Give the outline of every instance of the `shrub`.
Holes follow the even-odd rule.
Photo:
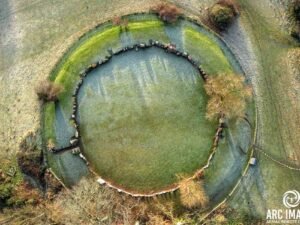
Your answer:
[[[216,119],[221,116],[225,116],[229,119],[239,117],[243,117],[245,113],[246,107],[246,101],[251,98],[252,94],[252,89],[244,83],[244,77],[242,76],[229,73],[230,74],[221,74],[214,77],[208,78],[205,84],[205,88],[206,92],[210,98],[209,99],[207,105],[206,117],[210,120]]]
[[[159,18],[165,22],[169,23],[173,23],[177,21],[178,17],[181,13],[180,9],[177,6],[169,4],[163,3],[162,3],[153,8],[153,9],[159,16]]]
[[[13,192],[13,196],[7,201],[8,205],[14,205],[14,206],[18,205],[18,206],[26,204],[36,204],[40,201],[41,197],[40,193],[39,193],[38,189],[32,187],[32,186],[25,182],[22,182],[21,184],[15,187]]]
[[[179,186],[180,194],[180,200],[183,206],[187,207],[188,208],[201,207],[205,207],[206,206],[208,202],[208,198],[203,187],[203,183],[202,182],[198,182],[194,180],[190,179],[185,179],[180,182]]]
[[[117,16],[115,16],[112,20],[113,25],[118,26],[120,26],[122,32],[124,30],[126,31],[128,27],[128,19],[122,19],[121,17]]]
[[[16,209],[14,208],[11,209],[9,208],[4,209],[3,212],[0,217],[0,224],[13,224],[17,225],[17,224],[21,225],[22,224],[26,225],[39,224],[48,225],[53,224],[52,222],[47,219],[47,215],[45,213],[44,206],[26,205],[21,208]]]
[[[38,138],[36,134],[32,132],[29,132],[23,140],[21,141],[18,153],[17,154],[17,158],[18,164],[22,172],[29,176],[38,180],[40,180],[42,173],[42,168],[41,161],[42,163],[41,147],[39,146],[39,142]]]
[[[293,26],[291,30],[291,33],[290,33],[292,37],[299,41],[300,41],[300,24],[297,24]]]
[[[55,223],[64,224],[78,224],[78,221],[81,221],[81,224],[133,224],[143,215],[146,205],[137,199],[126,196],[122,196],[113,190],[106,187],[102,188],[94,179],[82,179],[76,187],[70,191],[61,192],[54,202],[46,206],[50,215],[49,216]]]
[[[20,172],[15,167],[15,163],[11,161],[6,161],[1,160],[1,167],[4,169],[0,169],[0,209],[9,207],[22,206],[25,204],[34,204],[38,202],[40,197],[39,192],[30,186],[28,183],[24,182],[23,178]]]
[[[292,14],[295,20],[300,22],[300,0],[294,0],[292,3]]]
[[[232,9],[232,10],[234,14],[234,16],[237,16],[239,13],[239,7],[237,3],[233,0],[220,0],[216,3],[222,5],[222,6],[226,6]]]
[[[293,1],[292,1],[289,7],[289,20],[291,23],[291,30],[290,32],[291,36],[299,41],[300,41],[300,0],[295,0]]]
[[[233,21],[234,15],[232,9],[228,7],[220,5],[221,4],[215,4],[210,10],[209,15],[211,20],[216,27],[221,29],[222,30],[226,29],[231,23]]]
[[[40,100],[42,100],[46,102],[51,101],[56,101],[58,97],[58,96],[61,92],[62,91],[62,87],[59,85],[54,83],[47,80],[42,82],[41,82],[39,86],[36,87],[36,92]]]
[[[18,152],[17,156],[18,160],[18,164],[20,168],[23,173],[32,177],[39,180],[42,172],[41,163],[41,154],[38,152]]]
[[[234,19],[238,14],[238,8],[236,4],[232,1],[228,0],[221,0],[218,2],[210,8],[209,13],[209,17],[212,23],[218,28],[222,30],[226,29],[232,22]]]

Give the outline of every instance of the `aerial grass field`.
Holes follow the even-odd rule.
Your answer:
[[[259,119],[257,145],[264,151],[277,160],[287,165],[295,168],[299,167],[298,155],[299,143],[299,109],[295,101],[299,98],[298,91],[293,80],[298,72],[292,74],[285,60],[287,53],[299,45],[293,39],[283,32],[276,20],[269,22],[266,18],[269,8],[266,9],[266,15],[260,15],[259,4],[241,1],[242,6],[246,9],[242,20],[254,41],[253,45],[260,65],[258,70],[259,76],[255,85],[257,89],[257,104]],[[299,171],[295,170],[289,169],[271,160],[258,150],[256,151],[260,159],[260,166],[251,172],[240,193],[234,198],[233,205],[239,205],[239,208],[243,203],[244,210],[251,210],[254,215],[264,216],[266,208],[272,208],[281,207],[281,197],[284,192],[291,189],[297,189],[299,186]],[[286,94],[291,89],[295,91],[293,96]],[[271,197],[265,198],[270,195],[277,197]]]
[[[101,176],[115,185],[130,190],[140,192],[152,192],[174,186],[178,181],[179,175],[190,176],[205,165],[212,147],[212,142],[217,124],[205,122],[206,96],[203,85],[199,83],[198,91],[203,98],[198,105],[193,102],[183,108],[187,110],[192,110],[192,105],[198,109],[199,117],[190,111],[179,110],[170,117],[173,121],[168,121],[168,107],[176,109],[175,105],[181,101],[186,102],[184,92],[191,93],[185,86],[181,87],[168,77],[172,74],[175,80],[178,75],[183,81],[192,75],[199,79],[201,75],[195,75],[195,71],[191,71],[184,66],[177,66],[183,63],[172,58],[170,62],[166,60],[148,56],[144,53],[138,53],[136,57],[130,56],[118,66],[117,57],[113,57],[111,64],[116,66],[108,70],[104,68],[105,79],[111,78],[114,85],[117,76],[122,78],[121,87],[104,85],[99,79],[92,82],[94,87],[98,81],[97,101],[92,96],[95,88],[87,88],[85,100],[90,98],[92,102],[87,101],[79,102],[80,113],[82,108],[87,116],[83,116],[81,131],[82,135],[83,154],[92,164],[93,169]],[[123,46],[129,46],[135,43],[147,43],[150,39],[168,43],[174,34],[182,35],[182,38],[177,38],[175,44],[182,47],[182,51],[186,51],[191,54],[205,71],[214,76],[221,72],[240,71],[239,65],[235,65],[229,50],[222,44],[214,34],[210,34],[207,28],[196,26],[190,22],[183,20],[179,20],[176,25],[164,24],[151,14],[127,15],[129,23],[125,31],[118,26],[106,23],[91,30],[68,50],[52,72],[51,79],[63,87],[63,93],[59,95],[59,100],[53,112],[53,106],[46,106],[47,111],[43,113],[45,134],[51,133],[51,140],[45,136],[45,143],[54,142],[57,148],[66,147],[68,140],[73,134],[72,124],[69,120],[72,109],[72,97],[76,85],[80,78],[79,74],[89,65],[98,61],[108,54],[107,49],[118,50]],[[80,177],[76,175],[72,178],[72,169],[67,167],[71,158],[71,154],[67,152],[55,157],[48,153],[48,163],[58,176],[68,184],[74,184]],[[121,99],[113,103],[113,99],[120,99],[128,93],[123,89],[127,87],[124,82],[133,76],[137,76],[137,82],[130,84],[129,90],[134,90],[134,83],[142,92],[143,100],[138,102],[144,111],[138,110],[139,114],[135,116],[136,100],[126,103],[129,113],[122,109],[123,104]],[[149,73],[154,80],[162,76],[161,89],[157,86],[155,90],[164,90],[164,87],[171,87],[165,90],[167,99],[159,104],[153,102],[148,112],[143,105],[147,99],[157,99],[161,100],[164,96],[152,93],[142,87],[152,80],[144,77]],[[111,128],[113,121],[118,121],[118,115],[127,116],[118,128],[122,134],[126,128],[132,127],[132,134],[127,132],[127,138],[135,140],[138,145],[133,144],[124,145],[119,133]],[[122,166],[113,168],[113,164],[120,165],[120,160],[124,160],[124,152],[129,156],[135,157],[137,165],[129,161]],[[144,136],[137,138],[130,118],[135,118],[135,125],[141,135],[141,128],[144,127]],[[167,133],[166,128],[158,130],[150,124],[165,124],[171,131]],[[140,151],[140,156],[136,152],[141,144],[152,150],[147,152]],[[177,124],[180,120],[191,125],[189,134],[183,125]],[[97,125],[106,115],[110,115],[109,120],[103,126]],[[78,169],[82,175],[86,174],[86,167],[79,163]],[[113,88],[110,93],[121,91],[117,97],[112,98],[106,93]],[[177,155],[182,155],[187,149],[191,152],[181,159],[176,161]],[[145,145],[146,136],[156,144],[151,147],[149,143]],[[122,65],[132,65],[129,73],[128,68],[121,70]],[[143,159],[153,159],[142,167]],[[110,101],[112,105],[105,106],[105,101]],[[222,176],[221,174],[212,172],[213,176]],[[165,173],[161,173],[162,168],[168,168]],[[198,48],[193,47],[195,42],[199,43]],[[111,144],[114,140],[119,148]],[[159,160],[167,160],[163,163],[159,163]],[[247,162],[243,159],[239,165]],[[168,139],[162,135],[169,134]],[[234,149],[234,145],[226,147]],[[104,103],[99,93],[104,97]],[[140,64],[136,63],[143,58]],[[109,138],[104,138],[106,133]],[[180,148],[179,142],[183,142]],[[101,116],[99,118],[91,115]],[[169,74],[166,78],[164,74]],[[177,101],[172,102],[172,98]],[[161,113],[154,116],[157,112]],[[153,138],[149,138],[154,134]],[[247,137],[251,139],[251,135]]]
[[[212,224],[299,224],[300,218],[281,219],[268,214],[270,210],[294,210],[299,213],[299,204],[289,208],[288,204],[300,202],[297,197],[284,199],[288,192],[300,193],[300,87],[299,83],[300,65],[299,40],[290,35],[297,24],[292,18],[292,6],[299,0],[242,0],[226,1],[208,0],[162,1],[156,0],[64,1],[2,0],[0,7],[0,224]],[[230,118],[220,112],[217,119],[210,120],[206,117],[208,102],[212,99],[207,94],[206,79],[213,79],[223,73],[246,77],[244,85],[250,85],[254,97],[247,103],[244,115],[237,118]],[[180,51],[190,57],[179,57],[160,48],[134,49],[112,56],[108,62],[94,68],[81,78],[80,73],[119,50],[140,43],[149,43],[150,39]],[[234,18],[226,29],[221,29],[211,17],[211,9],[216,4],[229,7]],[[47,79],[63,89],[53,101],[45,102],[37,97],[37,87],[43,85]],[[33,143],[24,141],[29,134],[34,134]],[[207,75],[204,80],[199,71],[200,67]],[[184,192],[182,186],[192,184]],[[83,83],[75,94],[79,81]],[[191,57],[195,62],[195,67],[189,61]],[[233,83],[225,91],[231,90]]]

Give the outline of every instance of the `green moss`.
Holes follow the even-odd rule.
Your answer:
[[[13,190],[13,185],[9,183],[10,184],[1,184],[0,187],[0,200],[4,200],[10,197],[11,196],[12,188]]]
[[[184,48],[194,57],[198,59],[200,55],[200,62],[202,67],[207,73],[212,75],[214,74],[231,72],[232,68],[225,55],[216,42],[206,35],[192,28],[187,27],[183,29],[184,39]]]

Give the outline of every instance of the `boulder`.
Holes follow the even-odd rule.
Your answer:
[[[77,145],[79,141],[77,138],[74,137],[70,139],[70,144],[73,146]]]
[[[71,150],[72,154],[77,155],[81,153],[80,149],[81,148],[78,147],[74,148]]]
[[[79,138],[79,133],[76,129],[75,133],[74,137],[75,135],[75,138]]]
[[[96,181],[100,184],[103,185],[107,182],[101,178],[100,178]]]

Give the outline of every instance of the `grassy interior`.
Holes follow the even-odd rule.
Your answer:
[[[173,58],[166,54],[162,55],[163,51],[159,52],[154,52],[149,64],[145,67],[145,60],[135,60],[135,67],[128,65],[119,65],[121,59],[117,59],[111,72],[96,71],[92,79],[85,82],[82,90],[83,96],[80,105],[80,126],[84,153],[93,167],[100,175],[116,184],[128,189],[142,191],[159,190],[172,184],[177,181],[177,174],[190,175],[205,164],[212,145],[213,137],[217,123],[208,122],[205,118],[207,97],[203,86],[203,82],[196,70],[183,59]],[[98,89],[89,85],[99,82]],[[175,63],[179,64],[184,68],[177,70]],[[152,68],[152,72],[146,72],[145,68]],[[188,65],[193,70],[187,70]],[[129,59],[124,54],[123,58]]]

